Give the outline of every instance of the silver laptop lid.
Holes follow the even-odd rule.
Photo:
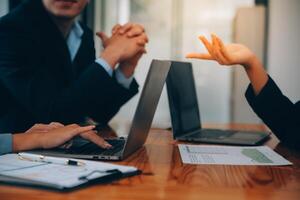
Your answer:
[[[153,120],[154,116],[163,88],[165,82],[171,65],[171,61],[153,60],[150,67],[143,89],[138,103],[129,134],[127,140],[123,153],[123,157],[126,157],[144,145]]]

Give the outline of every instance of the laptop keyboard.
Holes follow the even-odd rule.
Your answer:
[[[68,152],[66,153],[77,154],[86,154],[105,155],[114,155],[119,152],[123,149],[125,144],[125,140],[123,139],[110,139],[106,141],[113,146],[111,149],[104,149],[95,144],[91,142],[86,143],[80,146],[78,146],[68,149]]]

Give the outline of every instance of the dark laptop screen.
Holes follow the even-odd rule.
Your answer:
[[[196,93],[194,80],[192,67],[191,63],[179,62],[172,62],[172,64],[168,75],[167,82],[167,89],[170,109],[171,115],[173,132],[175,137],[179,136],[191,131],[196,130],[201,128],[200,118]]]

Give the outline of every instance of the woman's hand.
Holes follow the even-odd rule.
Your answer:
[[[224,45],[224,44],[221,39],[216,36],[217,35],[212,34],[211,36],[212,38],[212,42],[209,42],[204,36],[200,36],[199,38],[205,46],[208,52],[209,53],[190,53],[185,56],[188,58],[195,58],[209,60],[214,60],[218,62],[219,64],[224,65],[233,65],[240,64],[244,66],[245,68],[249,68],[252,64],[256,58],[255,54],[249,49],[245,46],[241,44],[232,44]]]
[[[13,151],[15,152],[33,149],[42,148],[46,149],[51,148],[57,147],[65,143],[73,138],[78,135],[98,145],[103,148],[108,148],[112,147],[104,139],[97,135],[93,130],[96,126],[88,126],[82,127],[76,124],[73,124],[65,126],[59,123],[55,122],[47,125],[45,124],[37,124],[24,133],[16,134],[13,135]]]
[[[193,58],[209,60],[213,60],[217,61],[220,65],[234,65],[239,64],[244,66],[245,70],[250,81],[255,94],[259,94],[262,89],[268,81],[268,76],[263,66],[259,60],[254,53],[245,46],[241,44],[232,44],[224,45],[221,39],[216,36],[217,35],[212,34],[212,42],[210,43],[204,36],[200,36],[199,38],[205,46],[208,52],[209,53],[190,53],[185,56],[188,58]]]
[[[36,133],[49,132],[51,130],[56,129],[62,127],[64,127],[64,125],[58,122],[52,122],[49,124],[36,124],[26,131],[25,133]]]

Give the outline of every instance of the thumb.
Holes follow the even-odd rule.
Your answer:
[[[104,32],[97,32],[96,34],[101,40],[104,47],[106,46],[109,38]]]

